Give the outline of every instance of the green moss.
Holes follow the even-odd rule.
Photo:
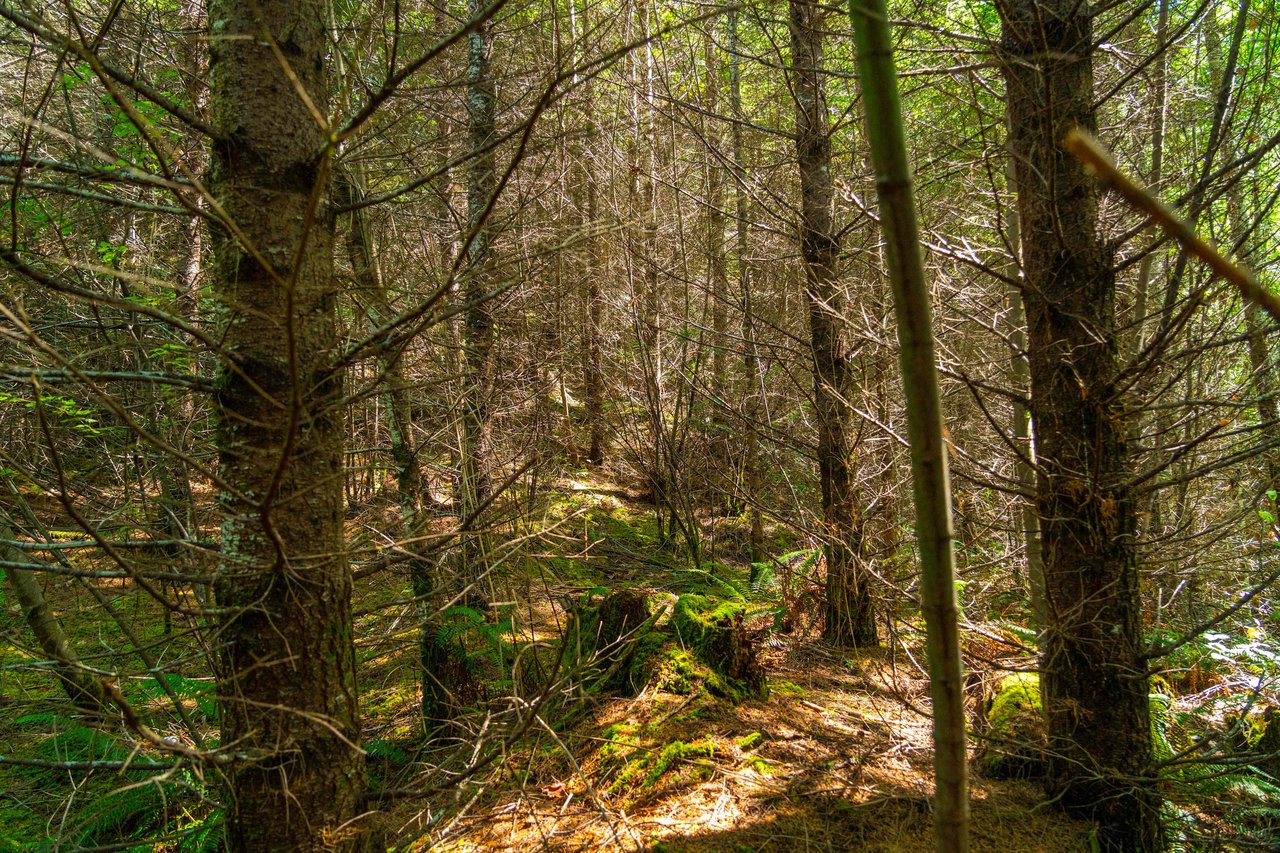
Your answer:
[[[714,754],[714,746],[711,742],[706,740],[689,744],[678,740],[672,742],[665,747],[652,762],[644,782],[643,788],[650,788],[678,762],[696,758],[711,758]]]
[[[702,685],[714,694],[720,695],[729,689],[722,678],[710,668],[700,662],[689,651],[672,647],[663,651],[658,660],[652,681],[657,688],[668,692],[683,695],[691,694]]]
[[[1036,673],[1015,673],[1002,680],[992,703],[988,716],[988,721],[993,729],[1005,727],[1014,722],[1029,710],[1039,714],[1043,712],[1040,694],[1039,677]]]
[[[1046,740],[1038,674],[1032,673],[1015,673],[1002,680],[987,712],[988,739],[979,758],[984,774],[991,778],[1033,778],[1042,775]]]
[[[634,753],[638,745],[638,733],[641,727],[631,722],[612,724],[603,731],[600,737],[605,741],[598,752],[602,760],[609,762],[627,758]]]
[[[769,761],[759,756],[753,756],[747,762],[748,766],[758,774],[764,776],[769,776],[773,775],[774,767]]]
[[[746,751],[753,749],[761,743],[763,739],[763,735],[759,732],[753,732],[739,739],[737,744],[739,749]]]
[[[659,750],[641,752],[637,749],[632,751],[633,758],[625,763],[609,788],[610,793],[620,793],[638,784],[642,790],[651,789],[674,768],[690,760],[714,757],[714,744],[707,740],[690,743],[676,740],[667,744]]]
[[[800,698],[807,695],[807,691],[802,687],[788,680],[778,680],[770,682],[770,690],[784,696]]]
[[[711,693],[734,702],[750,697],[767,698],[768,689],[763,670],[755,660],[741,633],[742,620],[746,612],[746,604],[738,601],[721,601],[707,596],[687,594],[679,598],[674,607],[671,623],[678,639],[712,675],[704,679],[704,684]]]
[[[694,594],[687,594],[679,597],[676,603],[672,621],[679,627],[683,626],[691,628],[688,636],[700,638],[709,629],[725,621],[745,616],[746,605],[740,601],[719,601],[709,596]]]

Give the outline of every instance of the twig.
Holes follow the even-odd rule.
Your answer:
[[[1062,147],[1096,173],[1105,184],[1116,191],[1135,208],[1143,212],[1191,255],[1201,260],[1223,279],[1236,286],[1244,299],[1255,304],[1267,312],[1276,323],[1280,325],[1280,299],[1261,286],[1253,274],[1244,267],[1228,259],[1209,241],[1200,237],[1189,223],[1156,198],[1144,187],[1120,171],[1108,152],[1096,138],[1080,128],[1074,128],[1066,135]]]

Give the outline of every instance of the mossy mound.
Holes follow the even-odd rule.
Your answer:
[[[703,680],[710,692],[734,702],[749,698],[767,698],[768,690],[765,672],[757,657],[754,644],[747,635],[744,626],[745,604],[737,601],[722,601],[706,596],[689,594],[681,596],[675,604],[671,624],[679,644],[717,677]]]
[[[1032,673],[1015,673],[1003,679],[987,709],[987,739],[979,754],[978,761],[983,774],[992,779],[1026,779],[1039,778],[1044,775],[1047,740],[1040,690],[1039,675]]]
[[[604,732],[605,745],[601,749],[601,759],[617,770],[607,790],[613,795],[637,788],[641,790],[650,790],[671,771],[679,769],[692,769],[695,773],[706,766],[697,760],[712,758],[715,753],[714,745],[707,739],[687,743],[680,740],[674,740],[658,748],[641,748],[639,734],[643,727],[630,723],[612,726]]]

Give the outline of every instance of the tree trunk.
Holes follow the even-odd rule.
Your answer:
[[[34,572],[10,565],[3,571],[12,587],[25,620],[43,653],[53,661],[53,668],[60,684],[72,702],[86,711],[98,711],[103,704],[104,693],[101,681],[82,668],[68,641],[60,623],[45,600],[42,587]],[[31,562],[26,553],[9,545],[0,545],[0,558],[11,565]],[[13,540],[15,534],[5,519],[0,518],[0,539]]]
[[[336,290],[333,274],[333,224],[328,192],[331,149],[318,119],[327,108],[325,9],[322,2],[212,0],[210,7],[210,106],[216,132],[209,188],[226,218],[213,237],[213,281],[219,300],[221,350],[216,395],[222,495],[222,550],[216,585],[220,617],[219,699],[222,712],[222,740],[240,758],[228,768],[226,842],[233,851],[315,851],[353,848],[359,825],[353,823],[364,785],[363,758],[355,745],[359,738],[351,605],[351,579],[343,537],[341,371],[336,365]]]
[[[460,485],[460,575],[456,580],[459,589],[467,589],[471,598],[482,594],[476,586],[486,577],[488,565],[488,538],[483,534],[480,513],[492,496],[492,438],[491,397],[493,389],[493,311],[490,299],[495,285],[492,260],[493,229],[491,211],[496,190],[495,154],[491,147],[495,130],[496,93],[491,71],[492,21],[488,19],[473,30],[468,37],[467,98],[470,158],[467,173],[467,213],[464,335],[467,375],[463,404],[463,438]],[[481,0],[471,0],[468,13],[475,18],[485,9]]]
[[[762,498],[759,458],[759,422],[762,394],[752,295],[751,272],[749,261],[749,228],[750,200],[747,188],[748,175],[742,126],[744,121],[741,91],[741,72],[738,10],[734,6],[727,14],[730,92],[732,123],[731,137],[733,162],[736,180],[735,197],[735,222],[738,283],[742,298],[743,373],[744,383],[743,417],[747,424],[742,476],[743,488],[750,507],[750,538],[752,564],[764,560],[764,541],[762,515],[758,503]]]
[[[827,572],[825,639],[840,646],[872,646],[878,642],[868,576],[861,561],[863,522],[858,501],[849,423],[852,380],[847,325],[844,317],[845,295],[838,277],[839,244],[833,225],[834,200],[829,129],[823,82],[823,12],[816,0],[790,0],[793,89],[796,103],[796,134],[801,196],[800,244],[809,309],[820,479],[821,483]]]
[[[1019,498],[1022,544],[1024,549],[1028,591],[1034,627],[1038,640],[1046,622],[1043,564],[1041,554],[1040,521],[1033,498]],[[1021,402],[1014,402],[1012,432],[1017,455],[1015,462],[1015,476],[1018,487],[1034,494],[1035,482],[1035,447],[1029,408]],[[1026,350],[1026,311],[1022,292],[1016,290],[1009,293],[1011,329],[1009,336],[1011,348],[1011,370],[1014,389],[1020,395],[1029,395],[1029,369]],[[1010,268],[1011,277],[1020,281],[1022,274],[1020,255],[1021,227],[1017,210],[1009,218],[1009,243],[1014,254]],[[1011,190],[1017,183],[1012,157],[1008,164],[1008,179]]]
[[[921,566],[921,608],[927,628],[927,655],[932,703],[936,802],[935,837],[938,853],[967,853],[969,846],[969,811],[964,698],[959,636],[951,494],[937,371],[929,288],[925,276],[913,185],[892,50],[892,39],[884,0],[853,0],[851,7],[858,54],[858,78],[862,89],[888,270],[892,285],[909,434],[916,530]]]
[[[1159,798],[1154,786],[1149,718],[1147,666],[1143,658],[1133,496],[1128,489],[1129,459],[1122,403],[1113,385],[1117,370],[1115,307],[1116,283],[1112,248],[1099,238],[1097,182],[1059,146],[1069,128],[1094,129],[1091,20],[1087,9],[1073,0],[999,0],[1004,35],[1001,52],[1021,223],[1032,411],[1039,469],[1035,494],[1041,523],[1047,614],[1041,663],[1049,739],[1048,790],[1060,805],[1076,815],[1097,821],[1102,850],[1153,851],[1160,847]]]
[[[595,80],[588,78],[576,82],[583,91],[581,105],[584,137],[587,141],[578,163],[578,186],[585,189],[585,206],[582,225],[586,242],[582,281],[582,360],[584,408],[589,433],[587,462],[595,467],[604,463],[606,443],[604,415],[604,382],[601,341],[603,332],[605,303],[600,281],[607,275],[609,241],[603,236],[597,182],[603,178],[597,174],[596,164],[603,162],[602,145],[595,122]],[[574,61],[581,64],[588,61],[584,36],[591,31],[590,3],[584,2],[578,12],[573,34],[575,48]],[[577,0],[572,0],[570,7],[572,11]]]

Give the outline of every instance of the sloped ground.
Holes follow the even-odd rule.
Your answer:
[[[905,705],[927,706],[924,682],[914,673],[899,671],[884,651],[844,658],[818,646],[796,644],[766,654],[773,690],[770,699],[733,706],[702,693],[684,696],[648,691],[635,698],[606,700],[555,744],[548,741],[508,756],[506,773],[493,781],[469,814],[426,835],[419,847],[451,851],[598,850],[639,851],[933,851],[931,804],[931,754],[929,721]],[[1041,796],[1030,783],[973,781],[973,850],[1063,851],[1088,850],[1089,827],[1036,807]],[[670,767],[654,778],[653,770],[662,755],[674,756]],[[634,761],[644,766],[630,783],[618,784]]]
[[[485,702],[444,737],[423,747],[417,718],[416,613],[403,577],[390,570],[358,583],[357,630],[366,747],[373,785],[388,796],[371,807],[389,846],[411,842],[413,849],[451,851],[932,851],[931,745],[920,635],[909,624],[898,624],[890,648],[857,652],[832,649],[799,632],[787,637],[769,631],[772,592],[747,595],[771,688],[770,698],[733,705],[696,688],[680,694],[647,687],[636,697],[579,696],[538,718],[512,692],[536,704],[535,692],[506,672],[501,653],[487,673]],[[728,593],[745,588],[745,567],[723,564],[694,571],[656,546],[651,508],[611,483],[575,482],[548,507],[539,539],[530,539],[501,580],[511,602],[498,624],[475,629],[467,642],[481,652],[523,647],[538,655],[553,651],[572,603],[594,589],[626,587],[647,592],[654,608],[669,607],[678,592]],[[0,836],[38,841],[58,837],[109,846],[116,837],[142,851],[214,849],[218,824],[215,781],[185,772],[160,794],[110,770],[94,771],[72,786],[54,770],[1,767]],[[159,758],[113,721],[101,726],[102,740],[76,746],[70,736],[97,737],[95,730],[50,713],[58,701],[44,676],[21,665],[29,654],[13,646],[6,651],[0,753],[55,758]],[[1089,828],[1041,807],[1033,784],[973,780],[973,850],[1054,851],[1089,850]],[[203,735],[216,739],[216,706],[201,657],[179,621],[171,638],[163,635],[156,604],[117,580],[98,583],[125,620],[155,649]],[[47,592],[82,650],[102,647],[106,617],[72,584],[58,580]],[[154,727],[184,738],[151,681],[139,674],[122,680],[122,688]],[[393,524],[394,512],[352,518],[353,540]],[[78,829],[116,801],[120,816],[93,837]],[[21,623],[6,613],[8,637],[22,637]]]
[[[785,637],[762,631],[761,653],[771,684],[770,698],[734,705],[696,689],[686,694],[664,692],[650,685],[634,698],[602,697],[587,701],[571,724],[557,731],[554,718],[531,726],[528,738],[503,754],[483,779],[472,775],[461,788],[395,807],[393,835],[422,833],[414,849],[450,851],[728,851],[932,851],[932,754],[927,683],[916,661],[923,661],[921,638],[906,626],[895,647],[864,651],[837,650],[804,636]],[[675,568],[646,539],[647,508],[614,489],[589,489],[600,497],[574,564],[578,586],[621,584],[648,592],[655,607],[668,606],[682,583],[699,578]],[[1060,851],[1088,850],[1090,827],[1039,807],[1042,796],[1034,784],[973,779],[973,850]],[[548,638],[558,621],[549,607],[541,609],[545,622],[529,632]]]

